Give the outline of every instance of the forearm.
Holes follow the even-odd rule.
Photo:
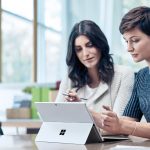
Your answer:
[[[150,138],[150,132],[147,131],[150,131],[150,123],[139,122],[127,120],[125,119],[121,119],[120,122],[121,126],[120,130],[122,135],[123,134],[137,136],[146,138]]]
[[[138,122],[137,121],[137,125],[134,135],[137,136],[144,137],[145,138],[149,138],[150,140],[150,123]]]
[[[121,118],[119,122],[120,122],[120,134],[131,135],[135,128],[136,121],[132,121],[125,118]]]

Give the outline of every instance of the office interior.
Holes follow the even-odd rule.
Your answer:
[[[133,62],[131,57],[126,50],[124,41],[119,31],[119,24],[122,17],[128,10],[134,7],[143,5],[144,6],[150,6],[150,0],[75,0],[4,0],[0,0],[0,121],[7,119],[7,109],[17,107],[18,104],[13,102],[24,99],[32,99],[32,92],[25,92],[25,89],[35,87],[47,87],[51,89],[55,89],[58,83],[62,80],[66,73],[67,69],[65,61],[68,37],[74,24],[82,20],[92,20],[97,23],[105,34],[108,40],[110,48],[110,52],[112,54],[115,63],[128,66],[132,68],[136,71],[140,69],[146,63],[144,62],[136,64]],[[14,127],[10,126],[2,127],[4,134],[26,134],[26,130],[24,126],[16,129],[15,124]]]

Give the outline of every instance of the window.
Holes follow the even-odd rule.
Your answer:
[[[2,26],[1,35],[1,40],[2,44],[1,49],[1,73],[0,75],[2,83],[10,84],[19,83],[25,83],[29,84],[35,81],[40,82],[44,82],[53,83],[61,79],[62,75],[60,72],[64,66],[65,62],[64,55],[66,52],[65,45],[62,44],[64,35],[62,30],[64,29],[64,23],[62,23],[64,11],[63,8],[65,5],[65,0],[12,0],[1,0],[2,5],[1,18],[1,28]],[[37,9],[37,14],[34,15],[34,9]],[[37,27],[37,30],[34,30],[34,27]],[[63,59],[64,63],[62,63],[62,55]],[[35,80],[34,79],[34,74],[36,75]],[[34,41],[38,44],[36,46]],[[34,32],[38,32],[35,35]],[[36,62],[33,60],[37,60]]]
[[[123,0],[123,14],[127,12],[129,10],[135,7],[142,6],[146,6],[150,7],[150,1],[148,0],[130,0],[130,2],[127,0]]]
[[[2,25],[2,32],[1,30],[2,36],[2,45],[1,49],[2,53],[2,62],[1,66],[2,66],[1,82],[4,83],[17,83],[21,82],[23,83],[32,82],[32,76],[33,64],[32,60],[33,54],[33,7],[33,1],[31,0],[25,0],[19,1],[21,0],[15,0],[15,2],[11,0],[2,0],[2,21],[1,27]],[[28,8],[26,4],[27,2],[30,7]]]
[[[60,64],[62,63],[61,60],[60,62],[62,53],[65,53],[65,50],[63,50],[62,41],[62,31],[63,27],[62,22],[62,12],[63,14],[62,2],[64,1],[60,0],[47,0],[43,1],[39,1],[38,6],[40,7],[38,7],[40,11],[38,13],[38,39],[38,46],[39,44],[38,51],[38,56],[39,54],[38,60],[38,64],[44,64],[38,66],[38,81],[41,82],[48,82],[53,83],[61,79],[61,69],[62,65]]]

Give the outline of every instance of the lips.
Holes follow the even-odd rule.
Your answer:
[[[89,58],[88,58],[83,61],[89,61],[95,58],[93,57]]]
[[[132,57],[137,57],[139,55],[137,54],[132,54],[131,53]]]

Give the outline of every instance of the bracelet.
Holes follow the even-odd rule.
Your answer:
[[[137,122],[135,122],[135,126],[131,134],[132,135],[134,136],[135,132],[137,128]]]

